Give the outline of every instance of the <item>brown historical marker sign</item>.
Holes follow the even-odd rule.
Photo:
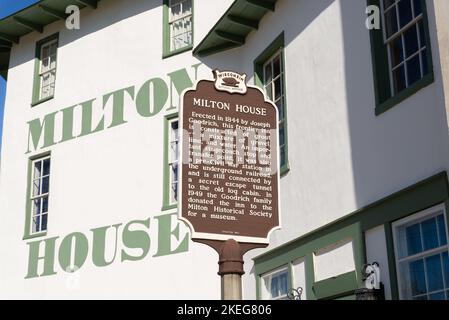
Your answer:
[[[180,121],[181,133],[181,143],[179,198],[179,218],[187,223],[191,229],[193,239],[210,240],[227,240],[231,238],[242,243],[268,244],[269,233],[280,228],[279,199],[279,162],[278,111],[275,105],[267,99],[259,88],[246,86],[246,76],[230,71],[219,72],[214,70],[215,81],[200,80],[193,89],[186,90],[181,97]]]

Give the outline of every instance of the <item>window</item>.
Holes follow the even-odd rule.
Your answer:
[[[432,65],[430,43],[428,32],[425,0],[378,0],[370,2],[380,5],[382,15],[382,30],[372,30],[373,59],[375,69],[376,95],[377,105],[376,114],[380,114],[408,97],[424,86],[433,81]]]
[[[29,216],[26,228],[27,228],[26,235],[30,236],[42,234],[47,231],[49,200],[50,174],[50,167],[51,161],[50,156],[46,156],[31,161],[29,188],[29,195],[28,200]]]
[[[193,0],[164,0],[164,57],[167,57],[177,53],[183,52],[192,48],[193,44]]]
[[[278,106],[279,114],[279,130],[280,152],[280,165],[281,175],[286,173],[289,170],[288,165],[288,152],[287,123],[286,100],[284,61],[284,34],[282,33],[277,39],[272,42],[269,46],[254,62],[255,74],[255,81],[258,86],[264,89],[269,99]]]
[[[36,54],[35,75],[33,93],[33,105],[49,100],[54,96],[55,90],[57,59],[58,35],[56,34],[37,43],[36,50]]]
[[[283,268],[275,271],[262,276],[262,299],[279,300],[285,300],[289,298],[287,297],[290,287],[289,282],[288,267]]]
[[[393,224],[396,262],[397,266],[400,296],[401,299],[414,300],[449,300],[449,267],[447,233],[446,215],[443,207],[439,206],[413,216],[408,217]]]
[[[165,130],[166,132],[165,136],[166,140],[165,156],[164,185],[164,209],[169,209],[176,207],[178,199],[178,169],[179,143],[178,120],[177,116],[173,116],[166,118]]]

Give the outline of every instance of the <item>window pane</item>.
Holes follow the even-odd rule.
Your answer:
[[[48,44],[46,44],[42,46],[42,50],[41,59],[44,59],[49,57],[50,53],[50,48]]]
[[[418,55],[411,59],[412,60],[407,61],[408,82],[409,86],[421,79],[421,73],[420,60],[419,55]]]
[[[271,62],[265,65],[264,76],[265,77],[264,82],[265,85],[271,82],[272,78],[272,67]]]
[[[429,257],[429,258],[426,259],[426,264],[428,284],[428,289],[430,292],[442,289],[444,288],[442,271],[441,256],[440,254]]]
[[[49,71],[50,67],[50,60],[47,56],[46,58],[42,58],[41,61],[41,68],[40,72],[43,73]]]
[[[391,37],[394,34],[398,31],[398,25],[396,12],[396,8],[394,6],[392,9],[388,11],[385,15],[385,19],[386,33],[387,38]]]
[[[410,273],[411,287],[412,295],[418,295],[427,293],[426,286],[424,270],[424,265],[423,260],[416,260],[418,261],[411,262],[409,266]]]
[[[50,47],[50,49],[49,54],[54,56],[55,54],[56,56],[57,46],[57,42],[53,42]]]
[[[192,12],[192,0],[186,0],[183,4],[183,12],[187,14],[191,14]]]
[[[178,121],[173,121],[171,122],[172,136],[172,141],[178,140]]]
[[[440,241],[440,246],[446,245],[447,243],[447,238],[446,227],[445,222],[444,215],[439,215],[437,218],[438,225],[438,229]]]
[[[404,40],[406,52],[406,57],[409,57],[418,51],[419,48],[418,39],[417,27],[413,26],[404,33]]]
[[[34,215],[39,215],[41,212],[41,199],[37,199],[33,200],[33,215],[36,216]]]
[[[408,24],[413,18],[412,12],[411,1],[409,0],[401,0],[399,3],[399,15],[400,27],[402,28]]]
[[[437,225],[436,220],[437,219],[433,218],[426,221],[422,222],[422,234],[424,245],[424,250],[428,250],[439,247],[437,229]]]
[[[47,214],[43,214],[45,215],[42,215],[42,218],[41,231],[47,230],[47,219],[48,215]]]
[[[441,291],[441,292],[433,294],[432,294],[429,296],[429,300],[445,300],[445,295],[444,291]]]
[[[172,202],[176,202],[178,199],[178,185],[177,183],[173,183],[171,187],[172,189],[172,193],[171,191],[172,195]]]
[[[171,50],[176,50],[188,46],[192,44],[192,19],[191,15],[186,17],[178,20],[170,24]]]
[[[281,55],[279,54],[274,58],[273,63],[273,76],[275,77],[279,75],[280,75],[281,71],[281,58],[280,60]]]
[[[49,175],[50,173],[50,159],[45,159],[43,162],[43,175]]]
[[[56,56],[55,54],[51,56],[50,55],[49,62],[49,68],[52,69],[56,68]]]
[[[420,228],[419,224],[416,224],[406,228],[406,236],[407,248],[407,252],[408,256],[416,254],[422,251],[421,237]]]
[[[414,9],[415,17],[419,16],[422,12],[423,13],[421,0],[413,0]]]
[[[404,61],[403,46],[402,37],[398,37],[390,43],[390,51],[392,62],[392,67],[394,67]]]
[[[424,295],[422,296],[414,297],[413,300],[428,300],[426,295]]]
[[[40,189],[40,179],[38,179],[33,181],[33,188],[32,195],[33,197],[41,194]]]
[[[42,162],[40,161],[36,161],[34,164],[34,177],[33,175],[34,179],[35,179],[39,178],[42,174],[41,175],[42,169],[41,170],[42,166]]]
[[[405,75],[405,70],[403,65],[393,71],[393,75],[394,87],[395,93],[397,93],[401,91],[406,88]]]
[[[424,30],[423,22],[419,20],[418,25],[420,40],[421,48],[425,47],[427,45],[426,36]]]
[[[48,211],[48,196],[44,197],[42,199],[42,213],[47,213]]]
[[[271,100],[273,99],[272,84],[271,82],[267,87],[266,85],[266,93],[269,99]]]
[[[279,130],[279,142],[281,146],[285,145],[285,131],[283,127],[282,126]]]
[[[46,177],[42,179],[42,194],[48,193],[49,191],[49,180],[50,178],[48,177]]]
[[[288,292],[288,280],[287,273],[283,273],[280,277],[280,294],[278,295],[286,295]]]
[[[279,78],[274,82],[274,100],[278,100],[281,97],[282,93],[282,80],[283,79]]]
[[[394,5],[395,0],[383,0],[384,8],[385,9],[389,8],[393,3]]]
[[[271,296],[272,298],[276,298],[287,294],[288,288],[287,274],[288,273],[284,272],[283,273],[273,276],[271,282]]]
[[[171,165],[172,177],[172,182],[177,182],[178,180],[178,167],[177,163],[175,163]]]
[[[286,147],[284,146],[283,145],[280,149],[280,165],[281,167],[285,165],[286,165]]]
[[[36,216],[38,217],[33,217],[32,230],[33,233],[39,232],[40,230],[40,216]]]
[[[178,158],[178,142],[171,142],[170,145],[171,154],[170,155],[170,159],[172,162],[177,160]]]

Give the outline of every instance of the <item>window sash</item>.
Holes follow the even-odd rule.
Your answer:
[[[380,0],[381,13],[382,17],[382,30],[384,42],[387,51],[390,86],[390,93],[392,97],[409,87],[424,77],[425,75],[424,59],[427,59],[426,53],[427,45],[422,47],[423,41],[419,28],[419,23],[423,23],[424,17],[424,13],[422,12],[417,16],[415,12],[415,3],[410,0],[412,19],[407,24],[401,27],[400,24],[399,1],[394,1],[388,8],[384,8],[384,1]],[[405,35],[411,28],[416,28],[417,38],[417,51],[407,57],[406,50]],[[420,78],[410,82],[408,62],[417,57],[419,55],[419,68]],[[395,42],[394,41],[400,38],[401,46],[402,61],[394,67],[393,65],[392,48]],[[393,10],[396,12],[395,19],[396,27],[399,29],[389,36],[387,33],[387,21],[386,14]],[[403,68],[403,74],[405,82],[402,88],[396,88],[395,75],[396,71],[400,72],[399,68]]]
[[[54,95],[54,90],[56,78],[57,56],[57,44],[59,40],[55,39],[42,44],[40,49],[39,66],[39,99],[42,99],[50,97]]]
[[[280,49],[270,57],[263,65],[263,74],[262,85],[269,99],[278,107],[279,115],[278,127],[279,131],[279,135],[284,137],[283,143],[280,138],[280,144],[279,149],[280,153],[281,167],[286,163],[285,157],[287,145],[287,141],[285,135],[285,127],[286,123],[285,112],[285,91],[284,72],[283,49]],[[279,64],[278,69],[278,73],[274,74],[276,70],[275,65],[276,60]],[[276,90],[276,83],[280,83],[279,88]],[[271,74],[267,74],[267,68],[268,66]]]
[[[268,296],[262,297],[266,299],[277,300],[283,300],[287,299],[290,285],[289,280],[289,268],[286,266],[279,268],[271,272],[261,275],[261,281],[267,295]],[[272,296],[272,292],[271,287],[273,279],[274,279],[281,276],[285,274],[286,276],[286,282],[287,280],[286,287],[287,289],[285,294],[283,294],[276,296]],[[268,286],[265,285],[267,282],[268,279]]]
[[[168,7],[168,21],[169,41],[169,45],[170,51],[175,51],[192,45],[193,29],[193,0],[185,0],[177,1],[169,0]],[[174,9],[179,7],[179,12],[176,14],[174,14]]]
[[[170,205],[177,203],[178,195],[179,169],[178,165],[179,153],[179,122],[178,118],[176,118],[169,120],[168,125],[169,134],[168,141],[169,144],[168,149],[169,154],[168,157],[168,167],[169,173],[168,178],[169,198],[168,200]],[[175,122],[177,125],[177,129],[174,129]],[[173,150],[173,145],[176,145],[175,150]],[[176,177],[175,174],[175,169],[176,171]]]
[[[170,24],[190,16],[192,15],[192,1],[194,0],[182,0],[175,3],[174,2],[173,0],[169,0],[169,22]],[[173,10],[175,6],[180,6],[180,12],[181,12],[175,19],[174,17]],[[186,2],[190,2],[190,10],[183,11]]]
[[[285,101],[285,91],[283,59],[283,51],[284,50],[280,49],[263,64],[263,86],[265,91],[272,102],[276,104],[280,110],[279,111],[279,123],[285,121],[285,114],[283,109]],[[278,58],[279,66],[279,73],[274,75],[275,69],[275,62]],[[271,71],[271,75],[267,75],[267,66],[269,66]],[[279,89],[276,89],[276,83],[280,83]],[[277,97],[276,95],[279,90],[279,94]],[[280,104],[281,108],[277,105]]]
[[[443,287],[442,289],[430,291],[428,287],[429,283],[427,268],[426,263],[426,259],[436,255],[441,255],[445,252],[449,254],[449,236],[447,233],[447,222],[446,211],[443,205],[439,205],[414,215],[407,217],[392,224],[394,245],[396,265],[396,269],[398,274],[398,280],[399,294],[401,299],[404,299],[404,290],[410,298],[426,297],[426,298],[435,293],[446,292],[449,288],[445,286],[444,266],[442,264],[441,268],[443,275]],[[444,225],[446,233],[446,244],[435,248],[430,249],[411,255],[406,255],[399,259],[400,253],[400,238],[399,234],[404,231],[406,227],[413,226],[440,216],[443,215],[444,219]],[[426,293],[422,294],[414,295],[410,289],[411,283],[403,283],[401,275],[404,264],[409,269],[411,262],[423,260],[424,268],[424,274],[426,289]],[[437,224],[438,241],[440,241],[440,236]],[[421,242],[423,245],[423,235],[420,231]],[[447,299],[449,299],[449,295],[446,294]]]
[[[34,235],[42,233],[47,231],[48,225],[48,215],[50,179],[51,171],[51,160],[50,156],[46,156],[32,161],[31,165],[32,171],[30,183],[30,188],[31,192],[29,200],[31,204],[30,207],[31,209],[29,213],[30,217],[30,235]],[[48,177],[48,192],[42,192],[43,182]],[[49,166],[47,174],[43,174],[44,166],[44,162],[49,159]],[[38,183],[38,190],[35,194],[35,186],[36,180]],[[44,212],[44,205],[43,205],[45,198],[47,202],[47,206]],[[45,215],[45,228],[42,227],[44,217]],[[36,212],[36,202],[39,203],[38,208],[38,212]],[[36,172],[37,168],[39,168],[39,172]]]

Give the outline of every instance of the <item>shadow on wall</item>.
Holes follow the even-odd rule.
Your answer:
[[[291,15],[280,23],[276,23],[276,26],[264,24],[264,20],[271,15],[269,12],[261,21],[259,30],[249,34],[246,43],[251,43],[251,46],[246,45],[239,47],[220,53],[205,57],[200,59],[201,62],[213,70],[218,67],[222,69],[227,69],[245,72],[248,76],[252,76],[254,72],[252,63],[248,64],[243,64],[246,62],[251,62],[256,59],[259,54],[283,31],[285,31],[285,46],[296,39],[316,18],[332,4],[336,0],[324,0],[316,1],[304,0],[287,1],[290,3],[283,5],[296,14]],[[259,32],[263,32],[265,37],[256,37],[261,40],[254,43],[252,37]],[[276,10],[273,14],[277,15],[280,2],[276,3]]]
[[[84,8],[80,11],[81,15],[81,28],[78,30],[64,30],[66,33],[64,37],[60,38],[59,43],[59,48],[76,41],[98,31],[111,26],[121,21],[161,6],[161,0],[143,1],[134,1],[132,6],[129,5],[128,1],[122,0],[110,0],[106,1],[99,1],[97,10],[89,8]],[[34,59],[34,49],[32,50],[21,50],[21,54],[16,54],[10,62],[10,69]],[[94,19],[84,19],[82,18],[92,14],[98,16]],[[39,38],[46,38],[42,34]],[[151,41],[151,37],[148,37],[148,41]],[[96,48],[92,48],[92,50],[96,50]],[[129,30],[130,33],[134,31]],[[120,41],[118,38],[116,41]],[[115,66],[111,66],[113,69]]]
[[[346,100],[352,162],[355,198],[359,209],[375,201],[435,174],[447,167],[448,152],[446,115],[442,97],[439,88],[435,83],[379,116],[375,116],[375,101],[369,30],[365,27],[366,13],[366,1],[347,1],[340,1],[342,20],[342,31],[344,43]],[[431,30],[435,30],[433,18],[429,20]],[[435,58],[436,48],[434,48],[434,67],[440,63]],[[428,3],[429,17],[433,10]]]
[[[260,23],[259,30],[251,33],[246,40],[246,45],[230,50],[224,52],[201,58],[201,62],[212,70],[216,68],[236,71],[246,73],[250,79],[254,73],[254,67],[252,62],[269,46],[272,41],[278,37],[281,32],[284,32],[285,41],[284,45],[287,47],[293,42],[321,15],[331,6],[335,3],[335,0],[322,0],[318,1],[314,0],[286,0],[284,1],[278,1],[275,12],[267,14]],[[309,195],[302,195],[298,196],[298,190],[295,188],[287,188],[282,190],[283,195],[291,201],[300,201],[299,196],[306,197]],[[286,234],[297,234],[295,223],[291,223],[283,226],[283,228]],[[291,167],[298,168],[298,163],[301,159],[289,158]],[[326,37],[322,37],[313,40],[322,43],[323,48],[328,46]],[[250,256],[256,256],[267,249],[258,249],[251,251]],[[287,102],[287,111],[301,106],[295,105],[292,100],[292,103]],[[299,136],[291,133],[296,124],[291,122],[288,130],[290,136]],[[272,243],[281,243],[276,239],[279,236],[274,232],[271,236]],[[298,213],[291,211],[284,214],[291,214],[290,219],[283,218],[284,221],[294,221],[292,216]],[[300,71],[292,68],[286,70],[287,76]],[[293,139],[289,148],[297,148]],[[289,121],[293,119],[293,112],[289,114]],[[290,174],[282,179],[293,179]],[[250,274],[253,275],[255,271],[253,265]],[[313,50],[304,45],[304,50]],[[314,54],[310,51],[309,56]],[[282,16],[282,20],[278,19]]]

